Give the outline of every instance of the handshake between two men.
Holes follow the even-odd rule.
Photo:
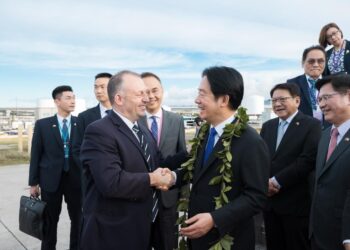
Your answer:
[[[150,185],[154,187],[163,191],[167,191],[171,186],[175,184],[176,180],[175,173],[172,172],[172,171],[167,168],[157,168],[156,170],[151,173],[149,173],[150,179]]]

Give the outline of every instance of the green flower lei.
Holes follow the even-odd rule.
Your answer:
[[[232,155],[230,151],[232,138],[235,137],[240,137],[242,133],[246,128],[249,118],[246,112],[246,108],[240,107],[237,111],[235,116],[237,120],[234,124],[228,124],[224,127],[224,131],[220,138],[224,147],[221,151],[217,152],[216,155],[220,162],[218,166],[219,175],[214,177],[210,180],[209,185],[220,185],[221,188],[219,196],[214,197],[215,209],[218,209],[230,202],[226,194],[228,192],[232,189],[231,183],[232,181],[232,171],[231,167]],[[184,183],[190,184],[193,178],[194,163],[195,163],[198,151],[202,145],[206,134],[210,127],[210,124],[206,123],[201,126],[201,127],[197,136],[190,141],[191,146],[190,159],[181,165],[182,168],[185,172],[183,178]],[[185,221],[188,217],[188,210],[190,191],[190,185],[184,185],[181,189],[181,195],[178,202],[177,211],[184,213],[177,219],[177,225],[181,225],[181,227],[187,227]],[[208,250],[230,250],[233,243],[233,237],[228,234],[225,235]],[[184,250],[188,249],[186,238],[182,235],[179,246],[179,250]]]

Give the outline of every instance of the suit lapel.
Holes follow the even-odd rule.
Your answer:
[[[101,114],[99,104],[93,109],[93,110],[96,120],[103,118],[101,116]]]
[[[269,142],[268,143],[269,149],[271,156],[275,156],[276,154],[276,149],[277,135],[278,131],[279,119],[277,118],[275,118],[271,125],[271,130],[272,132],[270,137],[268,137]]]
[[[300,86],[303,93],[305,93],[305,96],[307,100],[308,104],[308,106],[312,107],[311,106],[311,101],[310,96],[309,85],[307,81],[307,79],[305,75],[302,76],[302,77]]]
[[[299,111],[294,118],[292,120],[288,126],[287,130],[286,130],[278,147],[274,156],[277,155],[277,154],[283,147],[288,146],[287,142],[293,141],[293,137],[296,135],[295,130],[299,127],[302,122],[301,120],[302,116],[302,115]],[[275,146],[276,144],[277,136],[277,132],[278,128],[276,128],[276,135]],[[277,125],[278,127],[278,124]]]
[[[343,152],[345,150],[349,147],[350,143],[350,130],[347,131],[347,132],[339,143],[336,147],[332,154],[328,160],[320,173],[320,177],[325,171],[327,171],[334,162]],[[328,144],[326,153],[327,155],[328,149]],[[329,140],[328,141],[329,143]]]
[[[59,127],[57,115],[56,115],[52,117],[50,121],[51,125],[51,128],[55,138],[56,138],[57,143],[63,148],[63,144],[60,132],[60,128]]]
[[[72,142],[75,135],[77,125],[77,121],[76,117],[71,116],[71,127],[69,141],[70,141],[70,145],[72,145]]]
[[[324,131],[323,130],[323,134],[319,143],[317,156],[316,171],[316,178],[317,180],[320,176],[322,172],[325,165],[326,158],[328,150],[328,147],[330,139],[330,128],[329,128]]]
[[[171,123],[169,115],[167,111],[162,110],[162,121],[161,132],[160,137],[159,148],[162,148],[164,143],[165,143],[166,138],[169,131],[169,130]]]

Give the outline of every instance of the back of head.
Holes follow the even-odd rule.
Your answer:
[[[330,83],[335,91],[341,93],[345,93],[350,90],[350,76],[346,74],[342,74],[344,75],[330,75],[323,78],[317,81],[315,87],[319,90],[326,84]]]
[[[68,91],[73,92],[73,90],[70,86],[66,85],[62,85],[57,87],[52,91],[52,97],[54,100],[60,98],[63,92]]]
[[[223,66],[219,67],[220,66],[210,67],[205,69],[202,74],[202,77],[206,76],[210,85],[211,90],[216,98],[220,96],[229,95],[229,105],[232,110],[237,110],[240,105],[243,98],[244,90],[243,78],[239,72],[233,68]]]

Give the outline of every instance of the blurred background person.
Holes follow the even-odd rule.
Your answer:
[[[326,49],[328,45],[334,46],[326,52],[327,56],[326,57],[326,65],[324,75],[329,75],[346,73],[347,75],[350,71],[350,45],[349,41],[345,40],[343,36],[343,32],[336,23],[329,23],[322,28],[319,37],[319,44]]]

